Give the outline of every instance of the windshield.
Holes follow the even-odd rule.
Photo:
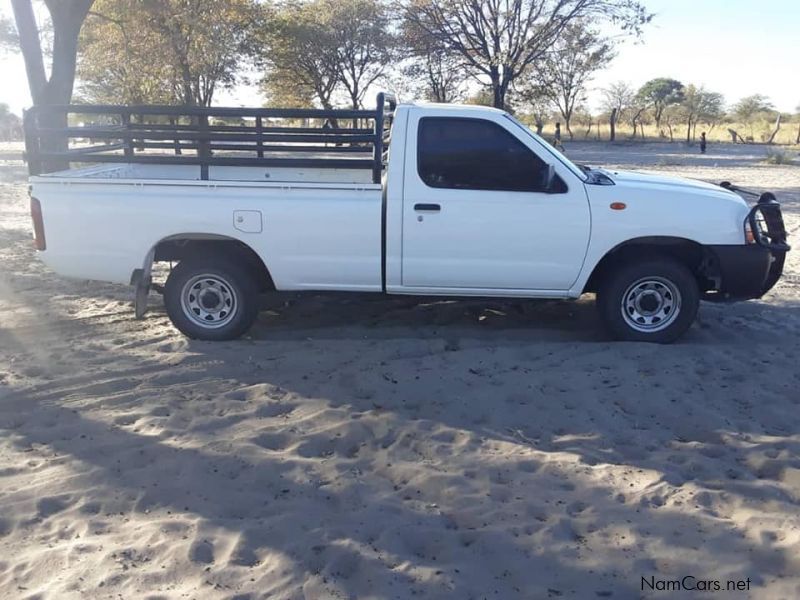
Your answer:
[[[527,135],[533,139],[544,151],[547,154],[570,169],[578,177],[585,181],[587,180],[587,175],[583,169],[573,163],[563,154],[558,151],[542,138],[533,132],[526,126],[509,114],[506,113],[505,116]]]

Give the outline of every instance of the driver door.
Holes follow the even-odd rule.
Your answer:
[[[514,125],[501,113],[497,113],[496,119],[411,115],[404,185],[403,210],[402,285],[410,292],[425,292],[477,294],[487,290],[538,290],[561,291],[569,289],[577,278],[582,266],[590,235],[590,212],[583,182],[563,164],[554,165],[556,177],[551,191],[545,189],[548,165],[533,149],[537,142],[532,138],[523,140],[505,124]]]

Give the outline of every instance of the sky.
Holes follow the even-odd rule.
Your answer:
[[[793,113],[800,103],[800,0],[639,0],[656,16],[651,24],[647,26],[639,42],[625,41],[620,44],[617,57],[606,69],[595,76],[589,95],[590,108],[598,109],[600,89],[615,81],[626,81],[636,88],[653,77],[671,77],[688,84],[703,85],[709,90],[722,93],[729,105],[746,96],[759,93],[769,97],[777,109]],[[0,55],[0,102],[5,102],[18,114],[30,101],[23,63],[19,55]],[[215,103],[236,106],[263,103],[253,87],[244,87],[220,94]],[[10,15],[10,8],[3,2],[0,13]]]

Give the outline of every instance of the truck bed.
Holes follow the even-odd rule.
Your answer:
[[[41,254],[43,261],[61,275],[129,284],[135,270],[141,270],[152,258],[149,253],[160,243],[174,238],[238,240],[252,248],[270,268],[272,278],[278,290],[331,289],[347,291],[381,291],[381,229],[382,185],[369,182],[370,171],[211,166],[214,179],[199,180],[197,167],[177,165],[124,164],[95,166],[31,177],[32,196],[41,203],[47,247]]]

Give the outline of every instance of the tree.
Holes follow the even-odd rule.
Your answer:
[[[401,70],[405,79],[410,82],[414,95],[433,102],[450,103],[463,99],[465,82],[468,77],[457,58],[450,54],[437,40],[426,33],[415,28],[412,23],[406,22],[402,30],[401,39],[402,47],[410,53],[411,59]]]
[[[545,125],[553,116],[553,104],[547,96],[534,96],[527,99],[526,106],[528,110],[526,111],[536,128],[536,134],[541,136]]]
[[[45,66],[45,62],[40,39],[40,28],[36,21],[31,0],[11,0],[18,35],[19,45],[24,60],[31,95],[34,105],[68,104],[71,100],[75,78],[79,32],[94,0],[43,0],[52,21],[53,33],[53,50],[49,78]],[[52,125],[67,124],[60,120]]]
[[[681,115],[687,126],[687,133],[686,140],[689,145],[696,136],[696,129],[698,122],[703,121],[708,123],[715,122],[724,114],[724,98],[721,94],[707,91],[703,88],[690,84],[685,89],[684,100],[681,104]]]
[[[394,46],[396,42],[389,30],[389,16],[385,5],[378,0],[326,0],[327,8],[332,12],[333,36],[337,50],[336,56],[340,69],[340,81],[348,95],[353,109],[360,108],[365,95],[371,85],[383,76],[393,57]]]
[[[770,112],[775,109],[767,97],[761,94],[756,94],[743,98],[735,104],[732,110],[732,114],[735,119],[749,128],[751,139],[753,136],[753,124],[756,118],[765,113]]]
[[[12,21],[5,17],[0,16],[0,52],[13,52],[19,50],[19,38],[15,27]]]
[[[174,78],[174,70],[166,60],[153,61],[153,54],[163,57],[167,55],[162,37],[145,23],[146,19],[140,9],[138,0],[97,0],[87,19],[80,38],[81,51],[78,63],[79,95],[88,102],[107,104],[180,104],[177,82]]]
[[[21,119],[10,111],[9,106],[5,103],[0,103],[0,141],[7,141],[20,139],[22,135],[22,126]]]
[[[367,92],[374,83],[383,76],[393,59],[395,39],[390,30],[388,13],[385,6],[377,0],[301,0],[293,3],[278,4],[270,10],[262,34],[265,49],[264,58],[267,70],[263,85],[268,89],[283,87],[294,89],[299,97],[312,95],[326,108],[332,107],[334,94],[340,92],[348,97],[351,107],[360,107]]]
[[[645,138],[644,129],[644,123],[647,119],[647,112],[648,106],[646,102],[637,95],[634,95],[631,103],[628,108],[627,115],[632,128],[632,132],[631,139],[635,138],[637,133],[637,128],[641,126],[641,136],[643,140]]]
[[[624,31],[637,34],[652,17],[638,1],[630,0],[412,0],[399,6],[403,19],[435,39],[441,46],[458,58],[474,79],[490,87],[494,107],[506,108],[508,93],[515,80],[549,51],[569,24],[582,19],[594,22],[611,21]]]
[[[20,50],[24,60],[31,97],[35,106],[65,105],[70,103],[74,87],[79,35],[82,25],[94,0],[43,0],[49,13],[53,34],[52,57],[48,76],[45,66],[45,58],[40,37],[41,29],[36,20],[31,0],[11,0]],[[63,112],[46,112],[38,116],[40,126],[63,130],[67,125],[67,115]],[[41,140],[41,150],[62,152],[67,150],[67,138],[48,136]],[[68,167],[68,163],[63,160],[47,160],[43,166],[46,171],[57,171]],[[3,38],[9,40],[7,30]]]
[[[616,124],[622,116],[624,112],[630,109],[634,102],[635,95],[630,85],[619,80],[603,90],[603,109],[609,113],[610,135],[610,141],[615,141],[616,137]]]
[[[261,33],[263,43],[264,61],[268,70],[262,82],[262,86],[270,97],[309,98],[316,99],[323,108],[329,109],[333,107],[332,97],[340,79],[335,42],[331,32],[330,15],[321,10],[320,3],[313,1],[280,5],[270,10]]]
[[[653,115],[657,129],[661,130],[661,123],[664,112],[667,107],[682,102],[684,98],[684,87],[682,83],[674,79],[666,78],[657,78],[649,81],[640,88],[637,95],[644,103],[652,107]]]
[[[528,86],[519,92],[519,96],[523,108],[521,110],[522,115],[527,116],[529,121],[532,121],[535,127],[537,135],[542,135],[545,124],[550,120],[553,115],[554,107],[553,103],[549,95],[536,86]]]
[[[259,14],[255,0],[97,0],[82,37],[83,49],[80,65],[80,75],[85,84],[84,89],[93,100],[112,102],[165,102],[209,106],[216,91],[234,85],[243,64],[254,53],[253,36]]]
[[[585,101],[586,86],[595,72],[607,65],[614,55],[612,46],[609,40],[601,36],[582,21],[574,21],[566,26],[550,51],[545,54],[540,62],[536,64],[534,76],[538,81],[538,86],[551,100],[561,113],[571,140],[574,136],[571,127],[572,116],[576,108]]]

